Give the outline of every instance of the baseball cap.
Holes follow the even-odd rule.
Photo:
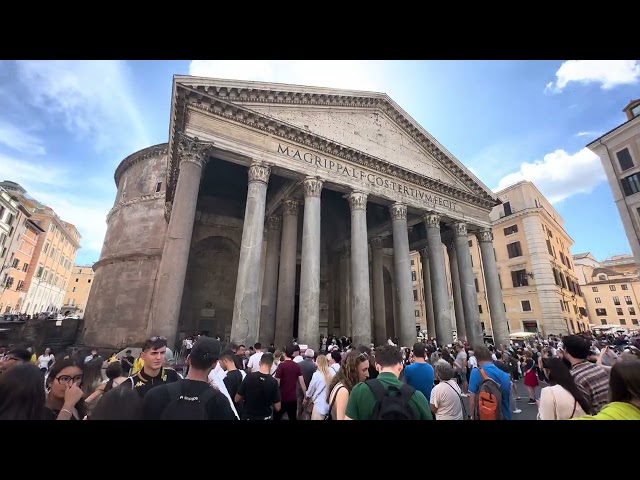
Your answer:
[[[192,360],[200,364],[211,364],[218,360],[223,346],[221,342],[213,338],[207,337],[200,337],[191,350],[190,355]]]

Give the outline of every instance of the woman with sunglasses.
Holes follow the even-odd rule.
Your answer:
[[[80,420],[84,418],[86,412],[83,397],[82,385],[84,374],[84,363],[81,359],[75,358],[69,358],[57,362],[51,367],[46,382],[48,393],[46,401],[46,407],[50,410],[50,419],[65,420]]]
[[[329,405],[329,410],[326,419],[340,420],[344,420],[350,392],[357,383],[365,381],[369,376],[369,356],[365,353],[361,353],[356,350],[351,350],[343,360],[340,368],[333,378],[330,386],[327,401]]]

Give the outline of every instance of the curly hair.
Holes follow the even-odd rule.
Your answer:
[[[330,386],[327,390],[327,402],[329,399],[330,395],[334,388],[338,383],[342,383],[350,393],[352,389],[358,382],[359,377],[358,370],[359,365],[365,361],[369,360],[369,356],[356,350],[351,350],[341,362],[341,367],[338,372],[334,375]]]

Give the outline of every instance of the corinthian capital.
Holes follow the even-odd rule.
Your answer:
[[[492,232],[490,229],[484,229],[476,233],[477,238],[480,243],[490,243],[493,241],[493,237]]]
[[[380,237],[375,237],[370,240],[371,249],[374,250],[381,250],[383,247],[383,239]]]
[[[407,206],[402,203],[397,202],[390,205],[389,208],[390,215],[392,220],[407,220]]]
[[[348,199],[351,210],[366,210],[367,200],[368,194],[363,192],[353,191],[348,195]]]
[[[248,171],[249,183],[255,182],[259,182],[263,183],[268,184],[269,179],[271,170],[269,166],[259,163],[254,163],[250,165]]]
[[[440,229],[440,223],[441,217],[439,214],[432,212],[428,212],[430,213],[427,213],[422,216],[423,220],[424,223],[427,228],[436,228]]]
[[[270,230],[280,230],[281,226],[281,216],[277,215],[271,215],[267,217],[266,221],[267,229]]]
[[[179,163],[181,164],[187,162],[195,164],[201,167],[205,166],[209,158],[209,151],[212,145],[211,143],[200,142],[198,137],[190,137],[181,132],[179,135],[178,147]]]
[[[451,225],[451,227],[453,232],[454,238],[461,237],[468,237],[467,228],[467,227],[466,223],[462,222],[456,222]]]
[[[320,197],[321,191],[322,191],[323,181],[316,177],[307,177],[302,183],[304,191],[305,198],[308,197]]]
[[[283,200],[282,204],[284,215],[298,215],[299,211],[300,203],[297,199],[293,198],[289,198],[284,200]]]

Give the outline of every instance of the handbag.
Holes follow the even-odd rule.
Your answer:
[[[459,398],[462,406],[463,412],[463,419],[466,420],[470,420],[471,418],[467,413],[465,405],[463,400],[461,396],[453,386],[447,382],[443,382],[452,388]]]
[[[337,396],[338,393],[341,388],[347,388],[343,386],[345,385],[341,385],[336,391],[333,399],[329,407],[327,414],[325,414],[324,419],[325,420],[333,420],[332,415],[332,410],[336,400]]]
[[[304,411],[310,414],[312,413],[314,406],[314,401],[310,399],[309,397]],[[325,384],[321,391],[320,391],[316,397],[316,398],[319,397],[326,388],[326,381]]]

